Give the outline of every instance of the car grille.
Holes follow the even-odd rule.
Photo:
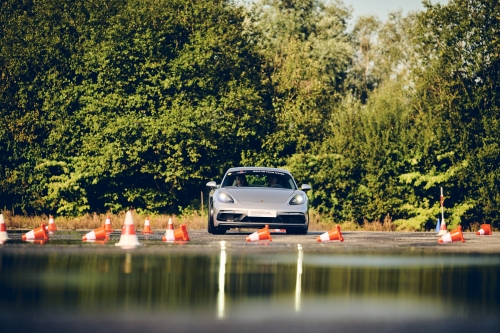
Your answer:
[[[271,217],[249,217],[243,214],[223,213],[219,213],[217,220],[219,221],[234,222],[244,222],[267,223],[292,223],[296,224],[299,223],[305,224],[306,220],[305,215],[301,214],[287,214],[279,215],[275,218]]]

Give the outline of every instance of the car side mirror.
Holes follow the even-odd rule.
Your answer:
[[[215,181],[210,181],[206,183],[206,186],[212,188],[217,188],[217,185]]]
[[[305,192],[311,190],[311,186],[307,184],[302,184],[301,186],[301,190]]]

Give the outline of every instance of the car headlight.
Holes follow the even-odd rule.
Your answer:
[[[290,200],[289,204],[292,205],[300,205],[304,203],[305,203],[305,196],[302,194],[297,194]]]
[[[234,203],[234,201],[232,197],[228,194],[225,192],[219,192],[217,196],[218,201],[225,203]]]

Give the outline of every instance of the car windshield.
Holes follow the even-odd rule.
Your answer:
[[[292,177],[288,174],[277,171],[263,170],[238,170],[240,171],[228,172],[225,176],[222,183],[222,187],[228,187],[232,186],[237,187],[261,187],[280,188],[297,190],[295,182]]]

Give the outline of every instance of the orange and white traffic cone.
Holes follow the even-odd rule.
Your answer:
[[[49,239],[49,236],[46,229],[46,226],[43,222],[40,226],[32,230],[27,233],[22,235],[22,239],[23,241],[30,240],[38,240],[42,239],[46,240]]]
[[[189,234],[188,236],[187,228],[185,224],[181,224],[180,228],[174,230],[174,235],[175,241],[190,241]]]
[[[165,235],[161,239],[165,242],[175,241],[174,230],[174,228],[171,217],[169,220],[166,231]]]
[[[253,233],[246,237],[246,241],[249,242],[259,241],[263,240],[267,240],[272,241],[272,238],[269,230],[269,226],[268,225],[264,225],[266,226],[262,229],[259,229],[259,230]]]
[[[128,211],[125,218],[124,225],[122,229],[122,233],[119,242],[114,245],[127,249],[128,248],[133,248],[141,245],[136,234],[135,229],[134,223],[131,211]]]
[[[49,219],[48,228],[47,228],[49,232],[49,234],[53,234],[54,231],[57,231],[57,228],[54,221],[54,217],[51,215],[49,215]]]
[[[482,223],[481,228],[477,233],[476,231],[476,235],[492,235],[491,225],[489,224],[483,224]]]
[[[448,233],[448,232],[444,218],[443,218],[441,223],[439,233],[438,231],[438,236],[442,236]]]
[[[3,214],[0,214],[0,244],[2,244],[8,240],[9,240],[8,236],[5,222]]]
[[[86,241],[105,240],[110,240],[109,235],[107,234],[105,226],[104,225],[90,232],[83,236],[82,237],[82,241]]]
[[[339,225],[338,224],[335,228],[328,231],[317,237],[317,241],[320,242],[333,241],[338,240],[343,243],[344,239],[342,235],[341,230]]]
[[[144,228],[142,232],[144,234],[153,234],[152,230],[151,230],[149,218],[147,217],[145,221]]]
[[[458,226],[458,228],[444,235],[438,239],[438,243],[443,244],[441,243],[446,243],[462,241],[464,244],[465,240],[463,237],[462,231],[462,227],[460,226]]]
[[[110,233],[113,232],[112,225],[111,227],[111,222],[109,216],[107,216],[105,222],[105,228],[106,232]]]

